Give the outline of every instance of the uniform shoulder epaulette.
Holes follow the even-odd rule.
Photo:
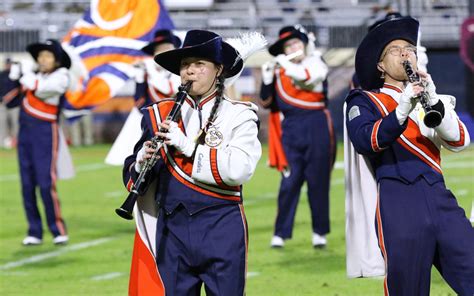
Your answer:
[[[232,104],[237,105],[235,104],[240,104],[244,105],[248,107],[252,107],[252,103],[250,102],[245,101],[241,101],[233,100],[227,97],[224,97],[224,101],[225,100],[231,103]]]
[[[356,88],[358,89],[354,89],[350,90],[350,91],[346,97],[345,101],[348,102],[352,99],[359,96],[364,96],[366,97],[367,95],[364,90],[360,89]]]
[[[157,102],[152,102],[143,106],[143,107],[139,109],[141,110],[145,110],[149,108],[150,107],[151,107],[156,104],[158,107],[161,104],[166,103],[173,102],[176,100],[173,98],[166,98],[164,99],[163,99]]]
[[[248,109],[257,113],[258,109],[257,105],[251,102],[245,101],[240,101],[229,99],[228,97],[224,97],[224,100],[230,103],[235,106],[239,106],[239,107],[244,109]]]

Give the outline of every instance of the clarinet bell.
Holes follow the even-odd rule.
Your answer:
[[[123,218],[127,220],[132,220],[133,218],[133,209],[137,200],[138,196],[138,192],[137,191],[133,189],[129,194],[125,201],[124,202],[120,207],[115,210],[116,214]]]
[[[429,110],[425,115],[423,120],[425,125],[430,128],[433,128],[439,126],[442,120],[442,115],[439,111],[433,110]]]
[[[127,220],[133,220],[133,214],[130,212],[122,208],[117,208],[115,211],[117,215],[118,215],[123,218]]]

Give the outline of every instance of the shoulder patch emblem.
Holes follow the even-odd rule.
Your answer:
[[[216,147],[220,145],[222,143],[223,139],[223,134],[213,126],[211,126],[208,130],[205,137],[205,143],[210,147]]]
[[[358,106],[355,106],[351,107],[351,108],[348,113],[348,117],[349,121],[350,121],[359,116],[360,116],[360,111]]]

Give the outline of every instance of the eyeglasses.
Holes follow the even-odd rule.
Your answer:
[[[390,46],[392,47],[388,48],[382,56],[380,60],[381,62],[387,54],[388,53],[389,53],[394,56],[401,56],[402,52],[406,52],[409,55],[416,54],[417,50],[417,48],[413,46],[399,47],[401,46]]]

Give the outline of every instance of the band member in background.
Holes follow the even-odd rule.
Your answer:
[[[3,70],[0,73],[0,147],[7,148],[12,148],[16,147],[18,128],[18,124],[19,108],[15,108],[12,104],[17,101],[20,94],[18,86],[16,82],[12,81],[8,78],[13,60],[6,57]]]
[[[138,139],[138,134],[140,131],[139,123],[142,116],[138,110],[140,108],[170,97],[176,93],[180,84],[180,79],[178,75],[173,74],[154,62],[153,57],[158,54],[177,48],[181,45],[181,40],[169,30],[160,30],[155,33],[154,39],[148,44],[140,49],[149,56],[135,63],[135,74],[133,75],[136,83],[136,88],[134,96],[136,108],[133,108],[109,152],[105,160],[106,164],[117,165],[123,165],[124,160],[133,150],[133,145]]]
[[[38,186],[43,201],[48,227],[53,236],[53,244],[65,244],[68,240],[67,229],[62,215],[56,186],[58,153],[60,140],[58,122],[62,99],[69,83],[68,69],[71,65],[71,60],[58,41],[49,39],[45,42],[30,44],[26,49],[37,63],[38,71],[32,72],[21,69],[19,63],[11,66],[9,78],[16,83],[23,93],[20,114],[20,124],[18,140],[18,153],[24,206],[28,223],[27,237],[23,240],[23,245],[37,245],[42,243],[43,233],[41,217],[37,205],[36,190]]]
[[[136,64],[136,65],[142,69],[141,73],[135,76],[136,83],[135,101],[138,108],[157,102],[165,98],[171,97],[178,91],[178,87],[180,84],[180,79],[178,75],[173,74],[154,62],[153,57],[161,53],[180,47],[181,43],[180,38],[176,36],[169,30],[160,30],[155,32],[154,39],[147,45],[141,49],[144,52],[149,56]]]
[[[328,67],[321,58],[321,54],[314,49],[314,41],[309,42],[308,35],[300,25],[283,27],[279,33],[279,39],[269,48],[269,52],[276,58],[262,66],[262,78],[261,97],[264,107],[271,108],[269,128],[269,148],[270,166],[275,167],[283,173],[278,196],[278,207],[274,233],[271,243],[271,247],[284,247],[284,240],[291,238],[297,206],[299,199],[301,188],[306,180],[312,221],[312,243],[314,247],[323,247],[327,245],[326,234],[330,232],[329,217],[329,197],[330,177],[335,158],[336,143],[331,116],[327,106],[327,83]]]
[[[460,295],[474,295],[474,230],[452,192],[446,188],[440,164],[440,146],[455,152],[463,150],[470,142],[468,131],[455,112],[455,97],[437,94],[435,84],[427,73],[417,69],[417,55],[418,21],[410,17],[401,17],[386,21],[369,32],[359,46],[356,55],[355,67],[362,89],[352,90],[346,99],[346,125],[349,142],[344,145],[352,145],[358,155],[363,155],[375,178],[374,188],[364,187],[360,198],[365,198],[364,192],[377,191],[375,217],[368,217],[372,221],[376,220],[376,229],[373,224],[366,226],[371,230],[377,229],[378,243],[385,261],[386,275],[384,283],[385,295],[429,295],[431,270],[433,264],[456,293]],[[428,95],[428,102],[432,109],[440,112],[441,123],[432,129],[424,124],[425,109],[421,107],[418,98],[423,92]],[[421,78],[420,82],[409,83],[403,63],[410,63]],[[349,175],[345,180],[355,178]],[[346,169],[346,174],[352,173]]]
[[[139,295],[143,291],[152,291],[158,295],[199,295],[203,282],[208,295],[243,295],[246,279],[248,234],[242,201],[242,185],[252,177],[261,154],[261,145],[257,137],[258,129],[257,107],[253,104],[235,101],[224,95],[225,86],[241,74],[245,57],[265,46],[265,39],[257,33],[248,36],[245,42],[227,43],[218,35],[210,31],[192,30],[187,33],[183,47],[155,55],[155,61],[165,69],[181,77],[182,85],[192,80],[192,85],[180,111],[181,115],[177,123],[165,120],[175,102],[169,98],[143,108],[143,132],[132,153],[125,161],[123,172],[124,183],[130,191],[145,161],[150,158],[155,150],[150,145],[150,139],[156,135],[163,137],[165,145],[160,149],[160,158],[152,170],[147,182],[151,183],[144,196],[139,197],[135,214],[138,232],[135,242],[129,291],[129,295]],[[151,269],[147,272],[139,271],[145,266],[140,262],[146,262]],[[159,131],[161,127],[168,132]],[[148,278],[143,274],[152,274]]]

